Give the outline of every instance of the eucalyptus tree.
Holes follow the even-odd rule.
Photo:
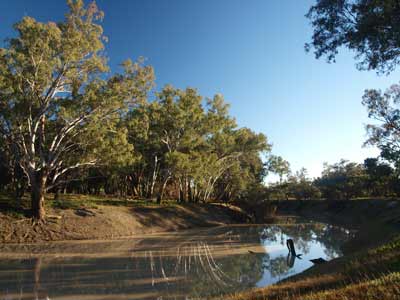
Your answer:
[[[387,163],[382,161],[377,158],[368,158],[364,160],[364,167],[368,177],[366,181],[366,186],[371,197],[372,196],[392,196],[395,192],[394,186],[398,184],[398,179],[393,168]]]
[[[393,71],[400,61],[400,5],[398,0],[317,0],[315,5],[312,6],[306,16],[311,22],[313,29],[313,33],[311,42],[305,46],[307,50],[313,50],[317,58],[326,57],[329,62],[334,61],[341,47],[345,47],[355,52],[356,58],[359,62],[357,67],[361,69],[376,70],[382,73]]]
[[[377,146],[381,151],[381,156],[385,159],[395,164],[398,169],[400,166],[400,114],[398,104],[400,93],[400,85],[397,84],[388,89],[384,92],[375,89],[367,90],[365,92],[362,103],[367,109],[369,118],[374,122],[366,126],[368,138],[365,144]]]
[[[157,194],[157,200],[161,201],[167,187],[171,189],[177,188],[179,201],[206,202],[212,197],[220,197],[243,189],[248,186],[250,182],[261,181],[263,167],[259,154],[263,151],[269,151],[270,147],[264,135],[255,133],[248,129],[238,128],[234,119],[229,115],[228,106],[221,95],[216,95],[211,99],[204,99],[195,89],[189,88],[181,90],[168,85],[156,94],[156,100],[141,105],[129,114],[128,128],[130,140],[134,147],[139,159],[135,162],[134,173],[135,183],[142,182],[144,191],[141,195],[147,197]],[[216,187],[219,192],[216,196]],[[228,178],[233,180],[229,182]]]
[[[324,198],[331,200],[348,200],[355,197],[367,196],[365,186],[367,175],[363,166],[363,165],[345,160],[342,160],[337,163],[331,165],[326,163],[324,165],[322,176],[315,181],[316,186],[319,187]]]
[[[176,89],[169,85],[156,93],[154,101],[140,105],[129,114],[127,125],[130,141],[134,146],[138,157],[133,166],[133,177],[137,192],[142,197],[152,198],[158,186],[158,197],[160,202],[167,184],[173,181],[179,182],[181,193],[185,189],[189,174],[190,163],[186,162],[193,151],[198,148],[202,138],[204,111],[201,103],[202,99],[195,89],[188,88],[184,90]]]
[[[266,163],[266,167],[267,171],[278,175],[280,183],[282,183],[283,179],[283,177],[289,175],[290,173],[290,165],[288,161],[284,160],[281,156],[271,155],[270,155]]]
[[[152,68],[128,61],[123,65],[125,73],[113,75],[106,80],[108,68],[104,51],[105,38],[100,22],[104,16],[94,2],[85,7],[82,0],[68,0],[69,11],[64,21],[43,23],[29,17],[25,17],[15,25],[17,36],[9,40],[5,48],[0,48],[0,133],[11,142],[18,155],[18,162],[29,181],[33,216],[39,219],[45,218],[44,201],[45,191],[55,186],[61,176],[79,167],[101,164],[106,160],[117,157],[119,161],[129,158],[133,149],[126,139],[126,130],[119,128],[120,120],[131,105],[144,98],[152,85],[153,75]],[[118,156],[113,155],[117,151]]]
[[[293,175],[289,176],[287,183],[287,187],[289,196],[294,198],[298,200],[315,199],[321,199],[321,192],[312,180],[308,176],[306,168],[302,168]]]
[[[241,128],[231,132],[234,138],[232,144],[226,148],[225,153],[222,157],[226,155],[231,157],[230,163],[218,179],[217,184],[217,190],[220,194],[220,197],[226,201],[233,199],[239,199],[244,198],[250,195],[249,190],[259,190],[259,188],[263,186],[262,183],[266,173],[261,156],[262,152],[265,155],[269,153],[271,149],[271,146],[268,142],[267,137],[263,134],[257,134],[247,128]]]
[[[128,138],[130,143],[134,146],[136,159],[135,159],[128,172],[132,188],[132,194],[135,196],[152,198],[153,188],[149,188],[149,185],[153,187],[159,173],[161,157],[162,155],[159,142],[154,136],[154,132],[153,128],[154,124],[158,118],[155,107],[156,103],[143,102],[128,114],[126,120],[126,127],[128,131]]]
[[[270,151],[270,146],[265,135],[261,134],[257,134],[247,128],[238,128],[236,122],[229,114],[228,106],[224,100],[223,96],[219,94],[207,100],[204,139],[205,141],[198,150],[201,154],[197,169],[197,179],[193,181],[194,186],[199,190],[195,199],[206,202],[213,196],[214,198],[223,197],[228,200],[234,196],[237,196],[253,184],[258,184],[262,182],[264,171],[263,165],[260,156],[262,152],[266,153]],[[219,196],[215,190],[219,190]]]
[[[165,180],[172,179],[176,181],[179,188],[179,197],[180,201],[186,201],[192,179],[191,164],[193,160],[193,156],[205,143],[204,137],[205,133],[204,120],[205,115],[202,103],[203,97],[198,94],[197,90],[190,88],[183,90],[170,90],[171,87],[167,87],[160,96],[160,101],[164,117],[161,118],[161,141],[167,149],[166,160]]]

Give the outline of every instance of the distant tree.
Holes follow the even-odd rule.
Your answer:
[[[359,60],[358,69],[376,70],[379,72],[388,72],[393,71],[400,61],[400,5],[399,0],[317,0],[315,5],[312,6],[306,16],[310,20],[314,30],[311,43],[306,44],[306,50],[313,50],[317,58],[325,56],[329,62],[334,62],[340,47],[346,47],[356,53],[356,59]]]
[[[325,163],[321,176],[313,180],[308,178],[306,169],[302,168],[294,174],[289,175],[284,181],[270,184],[264,189],[264,196],[268,199],[293,199],[300,200],[315,199],[342,200],[360,197],[389,197],[398,196],[400,193],[399,185],[400,181],[397,171],[389,164],[381,159],[375,158],[368,158],[361,164],[344,160],[339,161],[338,163],[330,164]]]
[[[317,199],[321,198],[321,193],[314,183],[307,175],[307,171],[305,168],[301,168],[301,169],[291,176],[289,176],[287,183],[288,194],[298,200]]]
[[[271,155],[268,159],[268,160],[266,164],[266,169],[267,171],[278,175],[281,184],[283,181],[283,177],[290,174],[290,166],[289,162],[285,160],[280,156]]]
[[[393,189],[393,185],[397,180],[393,169],[388,163],[382,162],[376,158],[367,158],[364,162],[364,167],[366,172],[368,176],[367,183],[367,187],[371,196],[390,196],[394,193]]]
[[[350,199],[356,197],[366,196],[365,185],[367,175],[362,165],[345,160],[341,160],[340,162],[330,165],[325,162],[322,176],[315,181],[316,186],[320,189],[324,198],[331,200],[339,200]]]

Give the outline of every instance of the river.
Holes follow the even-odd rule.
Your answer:
[[[145,235],[127,239],[110,241],[79,241],[36,244],[0,245],[0,300],[45,299],[57,300],[132,299],[198,299],[217,298],[223,294],[239,292],[253,288],[266,286],[310,268],[313,264],[310,259],[322,258],[328,260],[341,256],[341,247],[354,233],[341,227],[321,223],[305,222],[300,224],[286,225],[241,225],[206,228],[170,233]],[[286,244],[286,239],[293,239],[298,257],[289,256]]]

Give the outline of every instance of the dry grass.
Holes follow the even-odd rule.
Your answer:
[[[351,300],[383,300],[400,299],[400,235],[398,237],[380,247],[369,250],[362,251],[341,259],[335,260],[275,285],[238,294],[227,297],[224,299],[237,300]]]
[[[45,204],[47,208],[64,209],[78,209],[80,208],[95,209],[99,206],[112,206],[135,207],[146,207],[173,206],[177,205],[177,201],[173,200],[164,200],[161,205],[158,204],[154,201],[146,199],[130,199],[107,195],[92,195],[70,194],[60,194],[58,200],[54,200],[54,194],[48,193],[45,197]],[[30,195],[27,193],[23,196],[20,202],[20,207],[17,207],[17,202],[13,198],[13,196],[5,193],[0,193],[0,211],[11,216],[16,216],[26,214],[30,207]]]
[[[329,290],[313,294],[313,292],[301,299],[308,300],[347,300],[351,299],[356,300],[398,300],[400,297],[400,273],[396,272],[385,275],[377,279],[364,281],[359,283],[346,285],[346,287]],[[291,298],[295,300],[299,298]]]

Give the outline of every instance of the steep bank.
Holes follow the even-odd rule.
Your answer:
[[[216,226],[216,225],[238,223],[242,222],[246,216],[243,211],[236,207],[209,204],[201,205],[192,205],[150,206],[139,207],[113,206],[98,205],[94,208],[62,209],[48,208],[49,216],[44,223],[36,224],[29,218],[5,213],[0,211],[0,243],[19,243],[49,241],[90,239],[110,239],[154,232],[172,231],[197,227]]]
[[[330,220],[336,223],[342,223],[359,226],[372,221],[382,224],[387,224],[400,225],[400,200],[360,200],[338,201],[314,200],[305,200],[301,201],[293,200],[287,201],[272,201],[270,202],[272,206],[276,206],[276,211],[278,215],[296,215],[320,219]]]

